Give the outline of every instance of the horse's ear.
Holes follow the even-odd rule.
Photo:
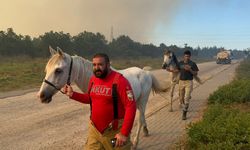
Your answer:
[[[50,45],[49,48],[50,51],[52,57],[54,55],[57,53],[56,50],[54,50]]]
[[[57,49],[57,53],[62,56],[64,55],[64,52],[62,50],[62,48],[61,50],[58,46]]]

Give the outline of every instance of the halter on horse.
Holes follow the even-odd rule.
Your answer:
[[[71,59],[69,71],[67,82],[67,85],[70,85],[72,83],[70,82],[72,69],[73,60],[71,56]],[[47,80],[44,78],[43,82],[44,82],[51,86],[62,93],[63,94],[65,94],[63,91],[62,92],[60,88],[59,88],[51,82]]]

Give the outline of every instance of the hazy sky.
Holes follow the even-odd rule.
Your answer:
[[[112,25],[114,30],[114,37],[124,34],[130,36],[133,40],[145,43],[152,43],[158,45],[164,42],[166,45],[175,44],[182,47],[186,43],[191,46],[221,46],[232,49],[236,48],[241,49],[250,47],[250,0],[0,0],[0,30],[5,30],[11,26],[16,33],[35,37],[51,30],[56,31],[61,31],[74,35],[85,30],[92,32],[99,32],[105,35],[108,40],[110,39],[110,31]]]

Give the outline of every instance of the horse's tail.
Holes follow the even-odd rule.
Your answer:
[[[157,79],[156,75],[155,75],[151,72],[149,72],[151,76],[152,80],[152,89],[153,93],[167,92],[165,91],[167,91],[169,87],[167,87],[166,85],[160,84],[165,82],[158,81],[160,80],[158,79]]]

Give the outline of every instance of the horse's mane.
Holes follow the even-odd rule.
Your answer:
[[[89,60],[77,55],[74,55],[76,56],[72,56],[80,60],[81,61],[83,61],[84,67],[84,69],[91,70],[92,70],[92,62],[90,61]]]
[[[173,60],[175,63],[177,68],[180,69],[179,61],[178,60],[175,54],[174,53],[173,51],[172,53]]]

